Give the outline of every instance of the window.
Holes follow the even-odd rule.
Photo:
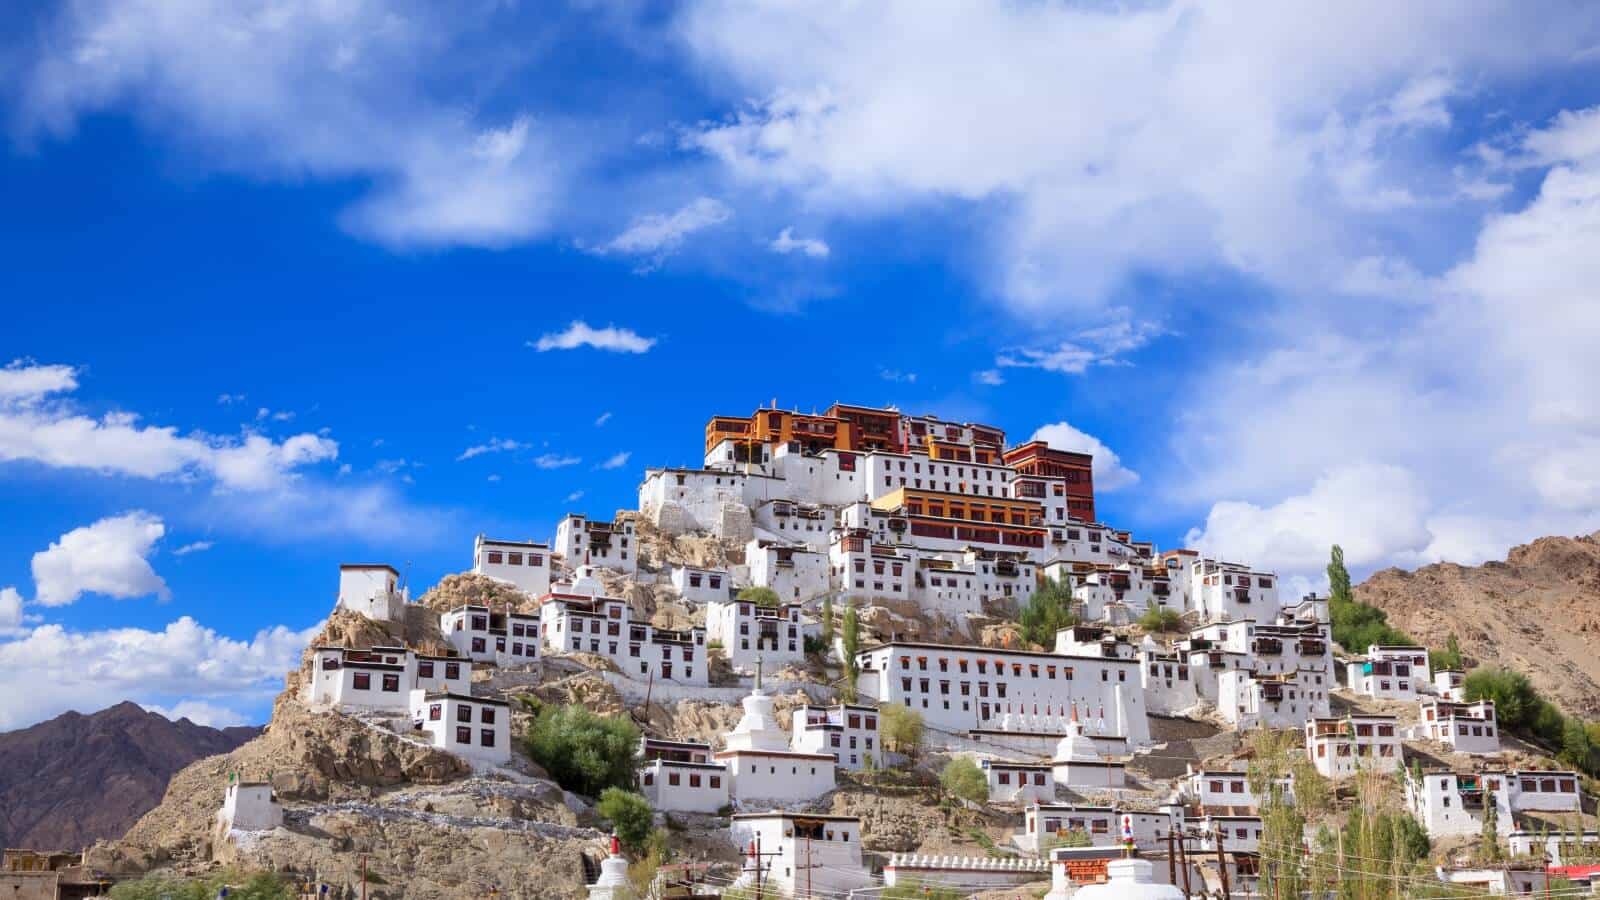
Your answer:
[[[680,785],[681,781],[680,773],[674,771],[668,773],[668,784],[671,786],[676,786]]]
[[[429,721],[439,721],[442,717],[442,704],[430,704],[429,711]]]
[[[382,690],[385,692],[399,692],[399,675],[396,673],[385,673],[382,678]]]
[[[458,726],[456,730],[456,739],[457,743],[466,744],[472,744],[471,737],[472,731],[470,727],[464,726]]]
[[[709,776],[709,787],[713,789],[719,789],[721,786],[721,777],[717,775]]]
[[[468,705],[463,704],[457,707],[457,718],[458,722],[468,723],[472,723],[472,708]]]
[[[460,677],[460,667],[458,663],[446,663],[445,670],[445,675],[446,679],[456,679]]]
[[[484,747],[491,747],[495,746],[495,732],[493,729],[485,728],[480,730],[480,745]]]
[[[371,678],[370,673],[360,672],[353,675],[353,689],[358,690],[370,690],[370,684]]]
[[[417,674],[419,678],[434,678],[434,665],[432,661],[419,661]]]
[[[503,564],[503,553],[496,551],[491,551],[486,554],[488,564]]]
[[[480,712],[480,721],[484,724],[492,724],[496,721],[495,714],[495,709],[491,706],[483,706]]]

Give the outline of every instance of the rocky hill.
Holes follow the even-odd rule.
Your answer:
[[[119,837],[139,818],[159,803],[174,773],[201,758],[228,752],[259,734],[260,728],[212,729],[181,718],[177,723],[128,701],[90,715],[70,712],[26,729],[0,734],[0,846],[77,850],[99,839]]]
[[[1505,561],[1491,561],[1475,568],[1442,562],[1410,572],[1391,568],[1376,573],[1355,589],[1357,598],[1387,612],[1390,623],[1430,646],[1443,647],[1450,633],[1455,633],[1469,665],[1501,666],[1526,673],[1540,691],[1567,711],[1592,718],[1600,714],[1600,533],[1581,537],[1546,537],[1511,549]]]

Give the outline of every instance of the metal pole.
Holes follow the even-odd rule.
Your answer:
[[[761,838],[759,830],[755,838],[756,900],[762,900],[763,893],[762,888],[761,865]]]
[[[1231,894],[1225,856],[1223,850],[1223,830],[1220,824],[1216,828],[1216,846],[1217,858],[1224,900],[1231,900]]]
[[[361,900],[367,900],[367,857],[364,853],[361,857]]]
[[[1176,869],[1177,861],[1175,853],[1175,830],[1169,828],[1167,839],[1167,844],[1169,864],[1169,883],[1176,887],[1177,879],[1177,874]]]
[[[1190,871],[1186,852],[1187,834],[1178,837],[1178,848],[1180,864],[1182,873],[1183,889],[1186,898],[1191,897]]]

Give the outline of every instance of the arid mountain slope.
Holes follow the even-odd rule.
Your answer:
[[[0,846],[75,851],[99,839],[120,837],[138,818],[158,805],[173,774],[200,758],[228,752],[259,734],[259,728],[212,729],[184,720],[174,722],[128,701],[90,715],[70,712],[22,730],[0,734]]]
[[[1379,571],[1355,589],[1358,599],[1385,610],[1392,624],[1432,647],[1443,647],[1450,633],[1455,633],[1469,664],[1499,665],[1525,673],[1545,695],[1567,711],[1592,718],[1600,714],[1600,534],[1581,537],[1547,537],[1513,548],[1504,562],[1492,561],[1475,568],[1440,562],[1411,572],[1395,569]]]

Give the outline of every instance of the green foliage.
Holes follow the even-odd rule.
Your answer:
[[[608,787],[632,789],[636,763],[634,756],[639,740],[639,730],[624,718],[603,717],[582,706],[545,707],[529,727],[525,740],[526,751],[562,788],[587,796],[599,796]]]
[[[1077,623],[1071,592],[1070,579],[1056,580],[1046,578],[1025,607],[1021,611],[1018,621],[1026,641],[1046,647],[1054,647],[1056,632]]]
[[[1483,799],[1484,805],[1480,838],[1479,861],[1485,864],[1494,864],[1500,862],[1504,856],[1498,837],[1498,810],[1494,792],[1486,791]]]
[[[962,900],[967,894],[962,891],[940,884],[925,884],[915,881],[898,882],[895,886],[884,888],[878,895],[886,900]]]
[[[802,640],[804,653],[821,656],[826,655],[829,644],[820,636],[804,635]]]
[[[857,658],[860,648],[860,630],[857,612],[854,605],[849,605],[844,612],[841,631],[841,640],[844,657],[845,683],[842,693],[846,702],[854,702],[856,697],[856,683],[859,673],[859,664]]]
[[[890,705],[881,706],[879,713],[879,724],[881,741],[885,749],[911,756],[915,755],[921,744],[924,730],[924,723],[920,713],[901,705]]]
[[[1426,857],[1432,845],[1423,827],[1408,813],[1403,811],[1383,812],[1370,815],[1358,806],[1351,812],[1344,829],[1346,848],[1371,848],[1373,859],[1395,859],[1408,866]]]
[[[1457,637],[1453,632],[1448,636],[1445,650],[1430,651],[1430,668],[1435,672],[1446,670],[1464,671],[1465,666]]]
[[[777,607],[779,603],[779,598],[776,592],[770,588],[758,586],[750,586],[741,590],[737,596],[739,600],[750,602],[762,607]]]
[[[1517,672],[1496,668],[1480,668],[1466,675],[1464,686],[1466,699],[1470,702],[1485,699],[1495,702],[1497,719],[1503,727],[1521,731],[1530,730],[1533,726],[1541,699],[1527,677]]]
[[[970,759],[963,757],[957,757],[950,760],[941,772],[940,781],[945,791],[951,795],[974,804],[985,802],[988,798],[988,786],[986,777],[978,766]]]
[[[643,850],[653,831],[653,810],[647,800],[639,794],[616,787],[608,787],[601,793],[597,809],[599,816],[608,823],[624,847],[635,853]]]
[[[824,596],[821,607],[821,619],[820,634],[825,647],[832,645],[835,633],[834,622],[834,609],[831,594]]]
[[[1388,624],[1386,614],[1381,610],[1355,600],[1349,574],[1345,567],[1342,548],[1334,544],[1327,570],[1330,584],[1329,612],[1334,640],[1349,653],[1365,653],[1372,644],[1414,644],[1411,638]]]
[[[1588,772],[1596,771],[1596,764],[1597,749],[1590,740],[1588,730],[1582,722],[1574,718],[1565,720],[1561,745],[1560,757],[1564,762]]]
[[[1175,610],[1165,607],[1152,607],[1136,622],[1146,633],[1163,632],[1174,632],[1180,630],[1182,621],[1181,614]]]
[[[265,872],[246,874],[234,869],[225,869],[199,878],[178,878],[165,875],[148,875],[137,880],[118,883],[111,888],[110,895],[115,900],[214,900],[222,886],[229,887],[229,897],[244,900],[291,900],[296,895],[292,886],[278,875]]]

